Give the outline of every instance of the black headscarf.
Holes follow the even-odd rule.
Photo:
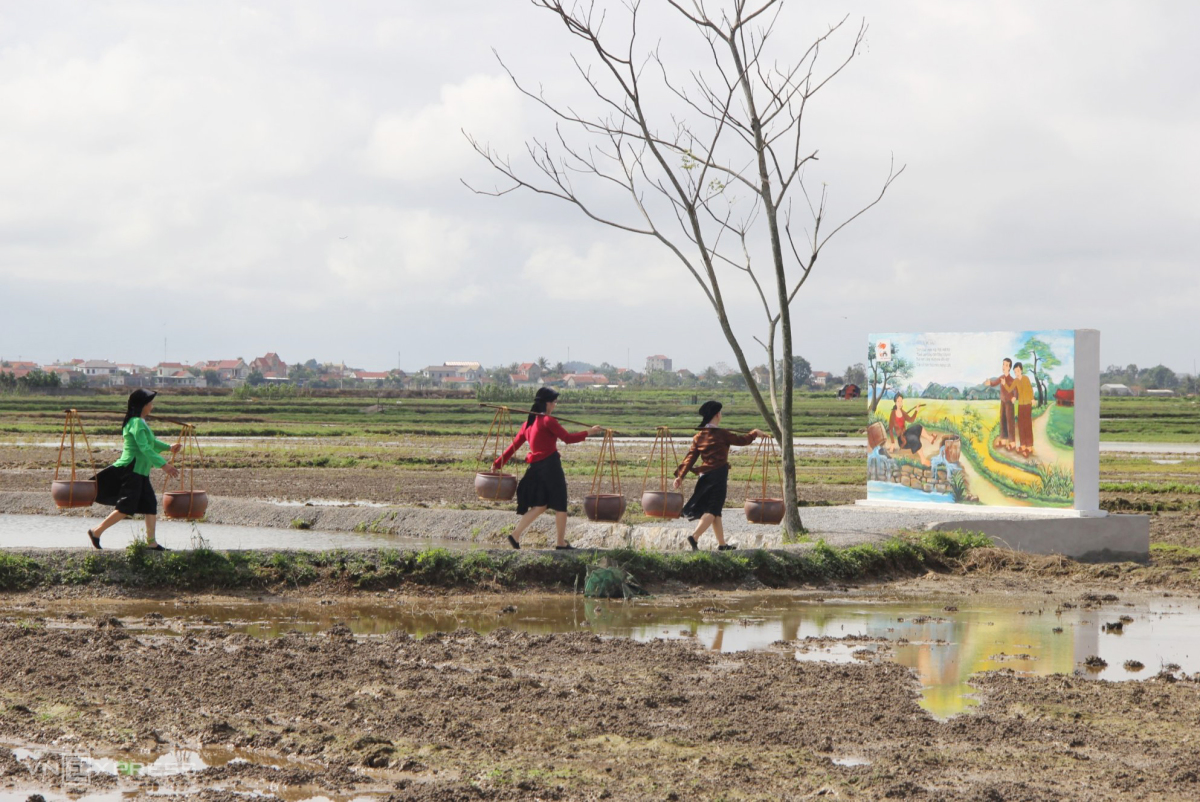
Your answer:
[[[548,387],[542,387],[537,390],[530,414],[527,419],[527,426],[532,426],[538,416],[537,413],[545,413],[547,408],[548,403],[556,401],[559,397],[559,393],[552,388]]]
[[[127,411],[122,426],[122,430],[134,418],[140,417],[146,405],[156,397],[157,393],[154,391],[138,388],[133,391],[130,395],[127,402]]]
[[[699,413],[702,419],[700,426],[697,428],[705,428],[722,410],[723,406],[721,402],[714,400],[709,400],[700,406]]]

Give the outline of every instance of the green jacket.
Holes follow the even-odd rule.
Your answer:
[[[148,477],[153,468],[165,465],[168,461],[160,455],[160,452],[169,451],[171,446],[157,439],[144,419],[138,417],[130,420],[123,430],[123,448],[121,457],[113,464],[119,468],[133,463],[135,473]]]

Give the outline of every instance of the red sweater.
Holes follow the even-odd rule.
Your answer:
[[[587,431],[573,433],[567,432],[555,418],[547,415],[542,415],[537,417],[532,425],[525,423],[509,446],[493,467],[498,468],[509,461],[523,444],[528,443],[530,448],[524,461],[531,464],[545,459],[557,453],[556,441],[561,440],[568,444],[581,442],[589,436]]]

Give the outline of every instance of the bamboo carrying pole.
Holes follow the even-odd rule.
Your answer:
[[[485,403],[479,403],[480,407],[492,408],[499,410],[506,410],[511,413],[515,412],[519,415],[524,414],[530,414],[542,416],[549,416],[549,413],[516,410],[508,406],[496,405]],[[569,418],[557,416],[551,416],[561,421],[583,426],[588,428],[592,428],[594,424],[591,424]],[[615,432],[615,429],[606,429],[606,431]]]
[[[96,415],[104,415],[119,416],[123,417],[125,413],[111,410],[73,410],[69,409],[64,411],[70,413]],[[188,426],[192,425],[180,420],[152,414],[145,417],[181,426]]]

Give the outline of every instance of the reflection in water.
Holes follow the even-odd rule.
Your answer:
[[[728,652],[769,648],[778,641],[795,641],[796,659],[889,659],[914,670],[921,683],[921,705],[939,718],[954,715],[974,704],[968,679],[975,672],[1000,669],[1039,675],[1082,671],[1081,662],[1092,654],[1102,657],[1109,666],[1086,676],[1115,680],[1151,677],[1164,664],[1177,663],[1187,672],[1200,671],[1200,609],[1195,600],[1157,599],[1130,606],[1111,604],[1098,609],[1060,607],[1048,598],[980,599],[973,607],[957,599],[958,609],[945,610],[946,600],[885,601],[848,594],[826,599],[800,593],[763,593],[695,599],[586,600],[578,596],[497,596],[466,599],[368,600],[329,604],[288,601],[201,603],[104,600],[86,604],[90,613],[123,617],[132,626],[167,632],[224,622],[255,637],[275,637],[291,631],[318,632],[344,621],[357,635],[378,636],[399,629],[417,637],[464,628],[486,633],[500,627],[543,634],[587,629],[603,636],[649,639],[694,639],[706,649]],[[50,602],[46,615],[80,609],[80,601]],[[1122,615],[1130,619],[1118,634],[1101,631],[1105,623],[1118,621]],[[28,607],[0,608],[5,615],[21,618],[32,615]],[[1128,659],[1143,662],[1148,669],[1138,674],[1122,667]],[[143,620],[150,612],[162,615],[166,621]],[[880,653],[852,655],[865,647]]]

